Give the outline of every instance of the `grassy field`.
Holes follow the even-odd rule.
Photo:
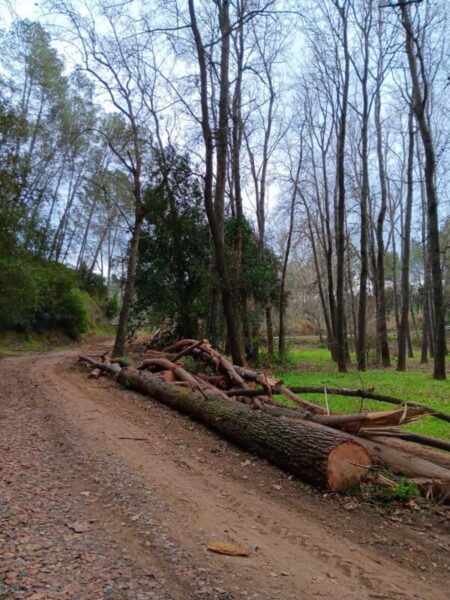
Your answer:
[[[420,403],[440,411],[450,413],[450,381],[436,381],[432,379],[431,366],[419,366],[416,360],[409,359],[407,372],[398,372],[394,369],[371,369],[361,374],[352,366],[347,373],[338,373],[335,365],[331,359],[329,351],[325,349],[315,348],[311,349],[292,350],[289,354],[286,366],[278,368],[277,373],[284,381],[287,386],[324,386],[357,389],[375,388],[374,392],[394,396],[402,399]],[[328,401],[331,411],[348,413],[369,410],[393,409],[395,405],[355,398],[334,396],[329,394]],[[427,435],[450,439],[450,424],[431,417],[426,417],[419,422],[409,425],[406,429]],[[305,394],[302,396],[322,405],[325,405],[324,395],[313,395]]]

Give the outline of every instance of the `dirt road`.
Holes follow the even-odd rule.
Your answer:
[[[0,359],[0,451],[2,483],[0,493],[0,598],[96,600],[101,599],[215,599],[306,600],[319,597],[350,600],[423,598],[437,600],[446,598],[449,569],[448,540],[436,518],[409,519],[408,515],[383,514],[314,492],[272,466],[232,446],[193,421],[143,397],[124,390],[106,378],[92,382],[75,364],[73,351]],[[248,558],[220,556],[205,549],[210,541],[230,542],[252,549]]]

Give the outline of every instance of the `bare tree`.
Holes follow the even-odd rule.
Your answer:
[[[229,70],[231,29],[230,20],[230,0],[219,0],[215,2],[219,24],[220,48],[219,89],[219,106],[218,127],[215,133],[216,147],[214,143],[214,136],[211,126],[210,101],[208,80],[209,66],[206,48],[199,28],[194,0],[189,0],[190,26],[193,34],[197,56],[200,80],[201,122],[205,151],[204,201],[212,237],[216,270],[220,285],[224,315],[226,320],[229,346],[235,364],[242,364],[240,338],[233,308],[233,299],[228,268],[225,258],[224,219],[226,175],[227,171],[229,116]],[[214,190],[214,157],[216,161],[216,177]]]
[[[138,85],[139,75],[133,55],[140,43],[145,43],[137,34],[135,21],[131,15],[124,15],[115,7],[100,3],[94,6],[86,3],[79,9],[69,1],[55,0],[53,7],[60,14],[66,17],[70,30],[70,40],[78,50],[83,70],[92,78],[118,116],[111,129],[99,131],[105,138],[118,164],[128,175],[134,200],[134,221],[132,227],[124,289],[113,353],[117,357],[123,354],[127,333],[127,327],[133,295],[140,234],[144,216],[143,193],[143,169],[145,153],[151,149],[152,134],[148,129],[148,123],[153,115],[148,114],[146,104],[143,99],[142,88]],[[150,82],[146,94],[152,94]],[[102,22],[101,29],[97,24],[97,20]]]
[[[288,227],[283,259],[280,286],[279,313],[279,328],[278,351],[281,356],[285,354],[286,350],[285,337],[286,334],[285,329],[286,297],[286,286],[287,272],[293,240],[297,200],[300,183],[300,176],[302,168],[303,156],[303,133],[301,130],[300,137],[300,142],[299,155],[293,170],[290,174],[291,184],[292,189],[288,209]]]
[[[443,292],[441,259],[439,239],[438,200],[435,181],[436,163],[435,148],[427,110],[429,99],[429,84],[424,64],[422,46],[419,36],[415,33],[410,11],[409,2],[399,2],[402,23],[405,33],[405,45],[412,85],[412,106],[423,145],[425,164],[424,170],[427,205],[428,235],[430,248],[431,272],[434,302],[435,348],[433,375],[435,379],[446,379],[445,359],[446,355],[445,324],[445,312]]]
[[[413,115],[411,108],[408,120],[408,148],[406,168],[406,183],[407,187],[405,212],[402,242],[401,285],[401,312],[398,335],[398,350],[397,371],[403,371],[406,369],[406,350],[409,327],[410,295],[410,275],[409,271],[410,255],[411,233],[411,226],[413,199],[413,185],[414,138]]]
[[[341,33],[342,47],[344,58],[344,68],[340,106],[339,125],[337,143],[337,155],[336,172],[338,192],[336,222],[336,255],[337,263],[336,286],[336,299],[337,319],[336,334],[338,370],[342,372],[347,372],[346,334],[345,315],[345,248],[346,244],[345,233],[345,208],[346,200],[345,177],[345,151],[347,120],[349,86],[350,82],[350,58],[348,38],[348,15],[349,5],[348,0],[335,0],[334,3],[338,11],[342,29]]]

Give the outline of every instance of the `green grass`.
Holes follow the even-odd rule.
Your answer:
[[[433,381],[429,367],[422,367],[410,359],[407,371],[398,373],[394,367],[390,369],[371,369],[362,373],[351,367],[348,373],[339,373],[330,357],[329,350],[317,348],[308,350],[304,349],[291,351],[288,356],[286,368],[278,369],[277,375],[281,377],[287,386],[317,386],[359,389],[375,388],[374,392],[393,396],[408,401],[417,402],[442,412],[450,413],[450,381]],[[380,402],[332,395],[328,393],[328,402],[331,411],[347,413],[374,410],[394,409],[394,405]],[[405,429],[430,436],[450,439],[450,424],[432,417],[425,417],[420,422],[409,425]],[[325,405],[324,394],[303,394],[302,396],[323,406]]]
[[[91,327],[87,333],[87,335],[93,335],[97,336],[114,338],[115,334],[115,328],[111,325],[107,323]]]

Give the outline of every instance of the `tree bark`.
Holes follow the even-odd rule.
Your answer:
[[[164,383],[148,373],[140,373],[124,368],[118,376],[118,381],[125,386],[144,393],[177,410],[189,415],[224,435],[229,440],[309,482],[318,487],[336,490],[342,490],[356,484],[370,464],[370,456],[362,446],[348,435],[314,423],[299,421],[292,423],[276,419],[260,411],[254,411],[242,404],[220,398],[210,394],[206,397],[200,393],[176,385]]]
[[[368,231],[369,165],[368,133],[370,110],[368,91],[369,61],[369,36],[372,20],[372,8],[370,0],[367,10],[367,14],[364,19],[363,35],[364,39],[364,63],[362,76],[360,77],[361,83],[363,102],[361,129],[361,148],[362,176],[360,196],[361,225],[360,232],[360,251],[361,259],[359,289],[357,345],[356,349],[358,370],[365,371],[367,367],[367,341],[366,337],[367,301],[368,262]]]
[[[130,311],[133,298],[137,264],[138,260],[139,241],[143,218],[142,210],[140,206],[136,213],[136,218],[129,249],[129,254],[125,286],[116,334],[112,356],[118,357],[123,356],[127,335],[127,330]]]
[[[289,210],[289,224],[288,235],[284,254],[280,286],[279,313],[279,328],[278,351],[280,355],[284,355],[286,350],[285,343],[285,324],[286,302],[286,294],[285,290],[286,286],[287,271],[291,248],[295,217],[295,210],[298,186],[302,161],[302,155],[300,155],[297,166],[296,174],[294,179],[290,205]]]

